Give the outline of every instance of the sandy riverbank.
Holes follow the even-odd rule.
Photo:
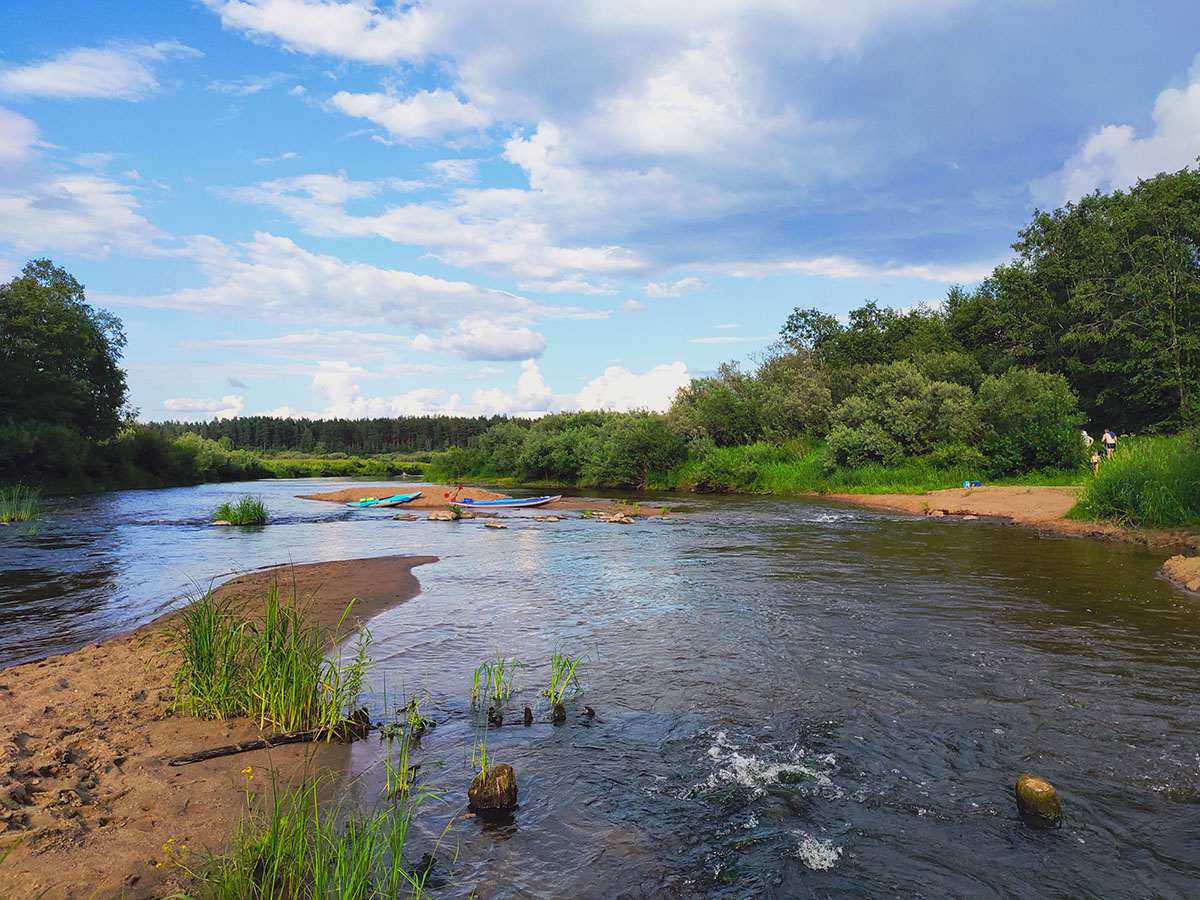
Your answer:
[[[916,515],[989,518],[1003,520],[1012,524],[1064,535],[1136,542],[1163,549],[1185,549],[1185,555],[1174,557],[1163,566],[1163,574],[1179,586],[1192,591],[1200,590],[1200,559],[1194,555],[1200,550],[1200,534],[1182,530],[1131,529],[1112,524],[1068,519],[1065,514],[1075,505],[1079,490],[1075,487],[1049,486],[986,486],[933,491],[923,494],[827,494],[826,498],[866,506],[898,510]]]
[[[536,508],[540,511],[592,510],[606,513],[618,511],[630,516],[639,517],[658,516],[662,510],[653,507],[619,504],[606,499],[563,496],[561,499]],[[368,485],[335,491],[298,496],[304,499],[344,504],[369,497],[385,497],[400,493],[411,493],[415,486],[393,484],[389,485]],[[414,488],[422,492],[421,496],[393,509],[397,512],[420,510],[426,511],[447,509],[451,502],[445,495],[455,490],[453,486],[433,485],[421,485]],[[464,487],[456,493],[458,498],[467,498],[476,501],[508,499],[510,495],[473,487]]]
[[[264,771],[271,765],[286,778],[310,769],[340,769],[349,757],[347,745],[292,745],[172,768],[164,763],[170,757],[259,736],[256,722],[216,722],[168,716],[170,684],[176,665],[162,628],[169,626],[169,615],[128,635],[66,655],[0,670],[0,853],[20,842],[0,868],[0,898],[43,897],[49,900],[120,897],[130,900],[166,896],[175,888],[180,872],[165,862],[162,846],[169,840],[196,850],[224,847],[246,804],[247,765],[260,774],[253,788],[268,782]],[[411,569],[436,557],[392,557],[290,566],[241,576],[221,586],[217,593],[253,604],[275,574],[302,597],[312,596],[312,615],[322,626],[334,628],[351,598],[356,599],[351,618],[358,623],[417,594],[419,585]]]

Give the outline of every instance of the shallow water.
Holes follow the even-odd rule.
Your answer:
[[[464,805],[474,727],[468,697],[473,668],[499,650],[524,661],[508,720],[536,701],[554,647],[585,654],[584,694],[570,703],[567,724],[506,725],[488,732],[488,758],[515,766],[522,804],[509,826],[460,818],[435,851],[450,882],[433,896],[476,897],[1200,897],[1200,755],[1197,748],[1200,611],[1195,601],[1154,576],[1162,557],[1144,551],[975,522],[920,520],[869,510],[770,498],[671,498],[692,508],[684,521],[617,526],[573,518],[552,526],[513,516],[496,532],[479,523],[392,522],[387,511],[351,510],[292,497],[346,482],[261,482],[106,495],[63,502],[34,533],[0,533],[0,652],[7,663],[73,647],[151,618],[189,582],[259,565],[402,553],[439,555],[441,562],[417,569],[422,594],[371,621],[378,709],[418,692],[429,695],[438,724],[414,753],[424,783],[448,799],[424,806],[418,856]],[[1063,828],[1047,832],[1025,826],[1015,814],[1011,787],[1022,771],[1039,773],[1058,786],[1066,809]],[[278,523],[259,530],[204,528],[211,508],[248,490],[262,494]],[[373,801],[385,781],[379,741],[356,743],[350,758],[356,796]]]

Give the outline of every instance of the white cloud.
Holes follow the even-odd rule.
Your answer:
[[[432,91],[422,91],[404,99],[384,94],[358,94],[339,92],[330,99],[331,106],[348,115],[366,119],[384,127],[391,136],[404,140],[437,139],[452,133],[485,128],[489,121],[487,114],[470,103],[461,102],[452,92],[439,89]]]
[[[241,413],[244,407],[243,398],[238,395],[227,395],[219,400],[209,399],[171,398],[164,400],[162,405],[165,410],[172,412],[179,412],[192,415],[183,418],[217,418],[224,419],[236,417]]]
[[[484,320],[461,322],[456,328],[448,330],[436,346],[467,360],[514,360],[540,357],[546,348],[546,339],[540,334],[533,332],[527,327],[505,328]]]
[[[536,363],[531,358],[522,362],[522,371],[517,382],[515,392],[510,394],[498,389],[478,390],[473,394],[471,405],[475,414],[480,415],[506,414],[516,416],[539,416],[548,411],[553,400],[553,394],[544,380]]]
[[[627,299],[620,307],[622,313],[633,315],[642,314],[645,310],[645,305],[633,299]]]
[[[278,38],[286,47],[308,53],[323,53],[366,62],[387,63],[420,55],[426,42],[428,13],[421,6],[413,5],[394,14],[381,13],[371,4],[357,0],[339,3],[328,0],[203,0],[207,5],[219,14],[224,26],[258,35]]]
[[[946,283],[968,283],[984,279],[1004,260],[943,265],[935,263],[872,265],[843,256],[830,256],[759,263],[734,263],[727,274],[740,278],[759,278],[771,275],[792,274],[842,279],[892,277]]]
[[[59,176],[6,187],[0,183],[0,240],[24,252],[43,253],[49,251],[74,253],[87,258],[102,258],[116,251],[137,255],[159,252],[154,245],[165,236],[141,214],[138,199],[124,186],[103,176],[77,174]]]
[[[205,88],[209,91],[236,96],[249,96],[280,84],[288,79],[288,75],[284,73],[273,73],[268,75],[250,76],[242,79],[230,81],[213,81]]]
[[[10,110],[0,108],[0,165],[26,161],[34,156],[38,135],[37,126],[30,120]]]
[[[695,277],[688,277],[672,283],[651,283],[646,285],[644,289],[646,296],[653,298],[673,298],[682,296],[688,293],[693,293],[708,290],[712,284],[706,283]]]
[[[325,403],[323,415],[330,418],[374,418],[388,416],[408,416],[452,414],[458,403],[458,395],[452,395],[446,403],[441,401],[444,391],[431,388],[420,388],[388,397],[363,398],[358,381],[382,377],[344,361],[322,361],[310,387]]]
[[[578,394],[564,402],[564,408],[626,411],[640,409],[662,411],[667,409],[679,389],[691,381],[685,363],[677,362],[656,366],[644,373],[637,374],[622,366],[610,366],[598,377],[589,382]]]
[[[1190,72],[1190,83],[1183,89],[1169,88],[1157,96],[1152,115],[1154,126],[1152,134],[1139,138],[1131,125],[1105,125],[1084,140],[1079,151],[1066,161],[1060,171],[1034,182],[1032,188],[1036,201],[1047,206],[1056,206],[1076,200],[1096,189],[1103,191],[1130,188],[1138,179],[1151,177],[1162,172],[1174,172],[1194,163],[1200,152],[1200,56]]]
[[[427,167],[438,181],[445,184],[465,184],[477,181],[479,160],[473,159],[443,159],[428,163]]]
[[[207,283],[203,287],[182,289],[165,295],[110,298],[115,302],[148,307],[201,311],[208,315],[230,315],[281,322],[386,323],[418,329],[445,329],[467,320],[484,319],[499,327],[518,328],[542,316],[570,314],[562,308],[544,306],[510,293],[410,272],[345,261],[336,257],[308,252],[288,238],[260,232],[249,242],[231,246],[210,237],[194,237],[188,241],[187,253],[199,262]]]
[[[101,98],[134,101],[143,99],[160,88],[152,65],[170,58],[200,56],[200,52],[175,41],[166,41],[155,43],[115,43],[103,48],[78,48],[63,52],[53,60],[0,70],[0,91],[27,96],[71,98]]]

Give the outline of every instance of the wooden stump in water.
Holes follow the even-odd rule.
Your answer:
[[[525,726],[531,726],[533,723],[533,714],[532,710],[528,705],[524,709],[524,713],[523,722]]]
[[[552,721],[556,723],[566,721],[566,711],[564,706],[562,703],[558,703],[553,706]]]
[[[1018,809],[1024,819],[1032,824],[1052,827],[1061,824],[1061,805],[1056,789],[1047,781],[1031,774],[1022,774],[1017,781],[1015,791]]]
[[[475,776],[468,791],[470,809],[478,815],[485,816],[510,811],[516,807],[518,790],[514,771],[509,764],[498,764]]]

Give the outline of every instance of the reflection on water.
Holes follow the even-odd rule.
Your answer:
[[[421,596],[372,620],[376,712],[417,691],[428,692],[438,724],[414,753],[424,781],[448,798],[422,816],[419,855],[464,805],[475,726],[468,700],[472,669],[499,650],[524,661],[507,721],[536,701],[554,648],[587,654],[585,686],[565,725],[504,726],[488,732],[488,757],[515,766],[522,800],[512,825],[496,828],[460,819],[436,850],[449,878],[434,896],[475,897],[1200,897],[1200,758],[1197,754],[1200,608],[1153,575],[1162,558],[1136,549],[1054,538],[983,523],[917,520],[871,511],[765,498],[694,498],[686,521],[624,527],[576,519],[549,525],[514,516],[500,532],[478,523],[393,522],[388,514],[299,501],[292,495],[341,485],[267,482],[250,486],[280,518],[258,532],[203,527],[209,510],[247,487],[230,485],[88,497],[62,503],[34,535],[0,535],[0,619],[7,662],[73,646],[149,618],[195,579],[277,562],[415,553],[439,555],[441,563],[420,568]],[[1063,829],[1037,833],[1019,822],[1010,794],[1017,775],[1030,769],[1058,785],[1067,811]],[[387,780],[374,739],[350,749],[353,790],[368,803]]]

